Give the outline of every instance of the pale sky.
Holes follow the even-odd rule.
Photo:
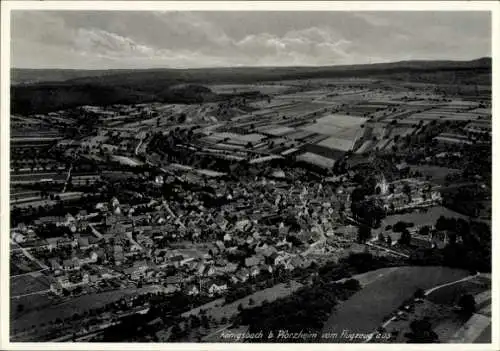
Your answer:
[[[182,68],[236,66],[298,66],[355,64],[421,59],[468,60],[491,55],[491,18],[489,12],[298,12],[162,12],[156,11],[130,12],[108,11],[15,11],[11,13],[11,66],[21,68],[64,68],[87,69],[132,68]]]

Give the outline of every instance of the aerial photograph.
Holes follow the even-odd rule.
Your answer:
[[[371,343],[492,344],[492,13],[488,11],[223,11],[17,10],[10,11],[10,197],[9,260],[9,342],[114,343]]]

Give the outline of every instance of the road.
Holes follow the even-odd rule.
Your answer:
[[[135,150],[135,155],[138,156],[139,154],[139,150],[142,144],[144,139],[140,139],[140,141]]]
[[[97,230],[93,225],[94,224],[89,223],[89,227],[90,227],[93,233],[97,238],[102,239],[103,237],[103,235],[98,231]]]
[[[425,291],[424,295],[427,296],[434,291],[447,286],[454,285],[454,284],[470,280],[474,278],[479,276],[481,273],[480,274],[479,272],[474,275],[469,276],[459,280],[453,282],[442,284],[438,286],[432,288]]]
[[[72,165],[71,163],[69,170],[68,168],[68,173],[66,178],[62,192],[63,193],[65,193],[67,185],[71,176],[72,166]]]

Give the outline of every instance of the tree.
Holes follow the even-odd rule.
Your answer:
[[[418,288],[415,292],[414,294],[414,298],[423,298],[425,297],[425,293],[423,289],[422,288]]]
[[[171,332],[171,336],[172,340],[176,340],[182,336],[183,331],[179,325],[180,324],[175,324],[172,328]]]
[[[386,240],[387,245],[390,246],[392,245],[392,239],[390,235],[387,235]]]
[[[430,230],[429,226],[422,226],[419,230],[419,234],[425,236],[429,235],[430,231]]]
[[[470,294],[466,294],[462,296],[461,297],[458,303],[458,306],[461,307],[463,313],[468,316],[472,315],[476,310],[476,303],[474,297]]]
[[[401,234],[399,241],[400,244],[403,245],[410,245],[411,241],[411,236],[410,232],[406,229],[404,229]]]
[[[411,186],[410,188],[409,184],[404,184],[403,188],[402,190],[405,195],[407,195],[409,201],[411,201]]]
[[[432,326],[428,319],[423,319],[419,320],[415,320],[410,323],[411,332],[404,335],[409,338],[408,342],[413,343],[434,343],[438,341],[438,337],[436,333],[432,330]]]
[[[185,113],[181,113],[178,118],[178,122],[180,123],[184,123],[186,121],[187,117]]]
[[[381,231],[378,235],[378,241],[380,242],[384,242],[385,240],[384,236],[383,235]]]
[[[407,224],[406,223],[402,221],[398,221],[392,228],[393,232],[402,232],[407,228]]]
[[[370,227],[365,225],[362,225],[358,227],[358,233],[357,238],[359,243],[364,243],[369,239],[371,238],[371,229]]]

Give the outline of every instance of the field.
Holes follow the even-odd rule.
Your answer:
[[[428,299],[435,303],[442,304],[455,305],[458,301],[462,295],[467,294],[475,295],[486,291],[491,289],[491,281],[487,279],[478,277],[471,280],[466,281],[456,284],[444,287],[433,292],[428,295]],[[481,301],[475,301],[478,303]]]
[[[427,165],[420,165],[418,166],[414,166],[410,167],[411,171],[417,171],[421,172],[425,176],[429,176],[431,181],[438,184],[443,185],[445,178],[448,174],[460,173],[460,170],[451,168],[437,166]]]
[[[20,183],[30,183],[44,179],[59,180],[65,180],[67,176],[67,172],[61,171],[60,173],[54,172],[33,173],[19,174],[15,174],[11,175],[11,184]]]
[[[331,149],[339,150],[347,152],[348,151],[352,149],[354,145],[354,139],[343,139],[333,136],[332,136],[318,143],[319,146],[322,146]]]
[[[366,118],[356,117],[346,115],[332,114],[318,119],[317,122],[318,124],[331,125],[344,128],[357,127],[363,124],[366,120]]]
[[[50,284],[47,277],[42,274],[33,273],[33,275],[25,275],[16,277],[12,277],[10,282],[11,296],[14,296],[42,291],[49,289]]]
[[[398,270],[394,270],[369,284],[345,302],[338,306],[324,326],[323,332],[338,332],[339,334],[346,329],[359,333],[368,333],[372,332],[382,323],[384,319],[401,305],[405,299],[410,298],[417,288],[427,289],[437,285],[457,280],[468,276],[468,272],[461,270],[442,267],[400,267]],[[338,342],[343,342],[342,338],[338,338]]]
[[[106,292],[85,295],[77,297],[65,302],[57,304],[52,303],[30,311],[28,313],[12,315],[11,323],[12,327],[21,329],[29,327],[35,322],[38,324],[50,322],[58,318],[63,319],[70,317],[75,313],[80,314],[90,309],[99,308],[126,296],[150,292],[158,288],[151,286],[138,289],[136,288],[128,289],[124,289]]]
[[[40,266],[36,263],[27,258],[20,250],[15,252],[11,251],[10,266],[10,272],[11,276],[27,273],[39,270]],[[10,250],[14,249],[13,245]]]
[[[294,104],[286,105],[274,108],[271,111],[278,114],[279,116],[294,117],[298,117],[307,114],[322,110],[331,105],[327,105],[329,104],[316,103],[308,101],[303,102],[295,103]]]
[[[281,136],[290,133],[294,132],[295,130],[296,129],[284,126],[282,127],[276,127],[271,129],[263,130],[265,129],[261,130],[267,134],[269,134],[275,136]]]
[[[219,299],[210,303],[186,312],[182,316],[196,315],[199,314],[201,309],[207,310],[207,314],[218,320],[224,317],[230,318],[238,313],[238,305],[242,304],[244,308],[248,308],[250,299],[254,300],[254,307],[261,305],[265,299],[269,302],[288,296],[295,291],[302,287],[302,284],[291,280],[290,286],[284,283],[278,284],[270,288],[258,291],[250,295],[226,305],[223,304],[224,299]]]
[[[410,322],[417,319],[428,318],[431,323],[433,331],[437,334],[439,342],[454,343],[491,343],[491,315],[486,311],[491,308],[491,279],[483,275],[472,278],[466,281],[451,285],[441,287],[433,292],[422,302],[414,305],[414,311],[408,313],[404,312],[402,316],[385,324],[385,327],[388,332],[395,331],[400,331],[395,342],[402,343],[407,342],[407,338],[403,335],[410,331]],[[477,312],[467,321],[458,313],[455,307],[458,297],[464,293],[469,293],[473,294],[476,302]],[[476,293],[483,290],[480,294]]]
[[[113,155],[112,158],[113,160],[118,162],[124,165],[131,166],[138,166],[142,164],[140,161],[127,157],[123,156]]]
[[[263,94],[270,95],[282,93],[291,87],[284,85],[276,85],[246,84],[242,85],[238,84],[227,84],[225,85],[208,85],[209,88],[214,92],[218,94],[234,94],[241,93],[258,91]]]
[[[431,225],[435,224],[435,223],[440,216],[449,217],[460,218],[467,219],[467,217],[458,213],[441,206],[434,207],[428,208],[427,212],[419,212],[415,211],[410,213],[398,214],[388,216],[382,220],[381,224],[381,228],[384,229],[388,225],[394,225],[399,221],[410,222],[415,224],[415,226]]]
[[[319,155],[310,152],[306,152],[306,153],[299,155],[297,158],[298,161],[302,161],[308,163],[324,168],[330,168],[334,166],[335,160]]]

